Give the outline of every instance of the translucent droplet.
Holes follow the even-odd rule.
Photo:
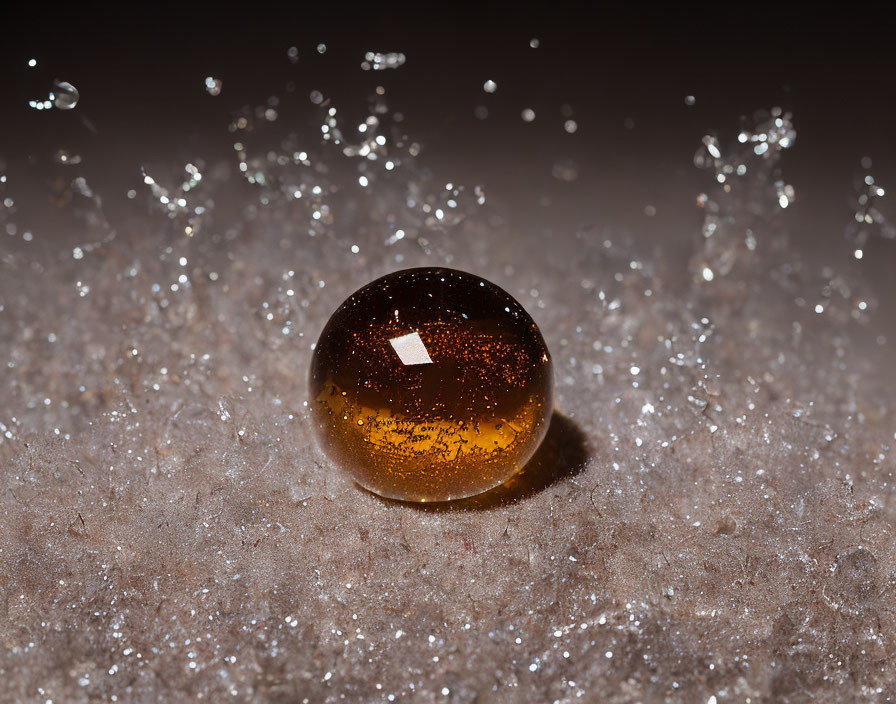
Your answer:
[[[80,98],[79,91],[70,83],[63,81],[54,81],[54,89],[50,96],[55,106],[60,109],[65,110],[74,108],[77,104]]]
[[[361,66],[363,70],[381,70],[398,68],[405,63],[406,57],[403,53],[397,52],[382,53],[378,52],[367,52]]]
[[[497,84],[493,80],[489,79],[490,80],[486,80],[483,86],[484,91],[488,93],[494,93],[497,88]]]
[[[559,181],[572,182],[578,178],[578,166],[573,160],[564,160],[555,164],[552,169],[552,176]]]
[[[82,162],[81,156],[64,149],[59,149],[54,156],[54,161],[59,164],[70,165],[76,165]]]
[[[530,122],[534,121],[535,117],[535,113],[531,108],[527,108],[522,111],[521,115],[522,119],[526,122]]]
[[[221,80],[210,76],[205,78],[205,86],[208,93],[213,96],[218,96],[221,92],[222,86],[223,84]]]

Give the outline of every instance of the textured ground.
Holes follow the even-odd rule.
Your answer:
[[[705,179],[723,220],[709,239],[695,231],[667,240],[597,223],[511,226],[504,203],[482,200],[470,185],[459,194],[413,162],[414,144],[393,136],[384,110],[370,133],[389,135],[376,162],[306,137],[266,150],[247,132],[243,151],[179,175],[181,164],[155,170],[113,226],[74,166],[51,166],[58,185],[50,223],[23,240],[25,214],[7,206],[0,275],[0,601],[0,700],[12,702],[341,702],[719,702],[890,701],[896,697],[896,577],[892,304],[877,297],[845,241],[832,269],[822,269],[783,219],[771,158],[753,160],[747,178],[730,193]],[[381,500],[345,480],[312,444],[304,394],[310,349],[327,317],[350,292],[387,271],[441,263],[483,275],[512,293],[535,317],[554,356],[558,407],[546,442],[523,476],[492,494],[450,506],[419,507]],[[892,243],[872,238],[868,254],[893,259]],[[574,177],[574,164],[555,168],[558,189]],[[303,108],[326,125],[325,109],[301,97]],[[263,133],[264,107],[246,115]]]

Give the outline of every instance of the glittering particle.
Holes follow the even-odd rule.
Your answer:
[[[37,60],[33,58],[30,58],[27,63],[28,67],[35,67],[37,64]]]
[[[319,43],[316,47],[317,52],[322,55],[323,54],[327,51],[327,45],[323,43]]]
[[[522,111],[521,116],[524,122],[531,122],[535,120],[535,112],[531,108],[527,108]]]
[[[564,124],[564,128],[567,133],[572,134],[576,132],[578,128],[578,124],[575,120],[569,119]]]
[[[483,85],[483,90],[487,93],[494,93],[497,89],[497,85],[495,81],[490,79],[485,81]]]
[[[687,95],[686,97],[685,95],[684,101],[685,105],[689,106],[693,106],[694,105],[696,101],[695,96],[691,95]]]

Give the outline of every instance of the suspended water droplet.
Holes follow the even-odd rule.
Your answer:
[[[219,79],[210,76],[205,78],[205,87],[208,93],[213,96],[217,96],[221,93],[223,82]]]
[[[483,88],[485,92],[489,93],[493,93],[497,90],[497,85],[494,80],[489,79],[483,84]]]
[[[404,64],[406,60],[405,54],[398,52],[380,53],[382,52],[366,52],[365,59],[361,64],[362,70],[381,70],[398,68]]]
[[[80,98],[80,93],[73,85],[65,81],[57,81],[54,81],[54,89],[50,94],[50,98],[58,109],[66,110],[74,108],[77,104]]]
[[[573,161],[568,159],[559,162],[554,165],[552,169],[552,176],[559,181],[572,182],[578,178],[578,165]]]
[[[81,163],[82,159],[80,155],[70,152],[65,149],[58,150],[54,156],[54,161],[59,164],[70,165],[76,165]]]

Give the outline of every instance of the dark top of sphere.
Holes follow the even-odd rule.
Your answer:
[[[309,381],[313,398],[328,384],[373,408],[382,407],[411,416],[469,419],[481,416],[497,416],[531,401],[533,393],[550,397],[552,386],[550,356],[541,334],[530,316],[512,296],[496,285],[471,274],[447,268],[417,268],[395,272],[371,282],[350,296],[330,318],[315,349]]]

